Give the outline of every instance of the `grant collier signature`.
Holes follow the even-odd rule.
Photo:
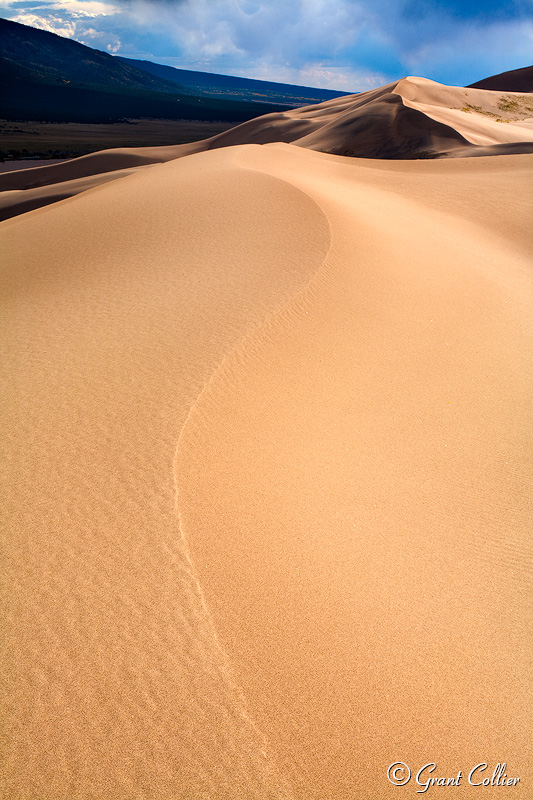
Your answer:
[[[414,776],[414,783],[421,788],[417,789],[417,793],[426,793],[430,787],[462,786],[467,784],[478,787],[511,787],[520,784],[520,777],[509,777],[506,772],[507,763],[498,763],[490,776],[491,769],[487,763],[481,762],[473,767],[464,778],[462,769],[458,771],[455,777],[439,777],[432,775],[437,769],[436,763],[430,762],[419,769]],[[413,775],[409,766],[402,762],[395,762],[388,767],[387,778],[393,785],[400,786],[407,785],[411,780]]]

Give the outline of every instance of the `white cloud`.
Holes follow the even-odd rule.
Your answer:
[[[50,16],[44,17],[36,15],[32,13],[22,13],[10,18],[14,21],[60,35],[67,38],[73,38],[76,31],[76,24],[57,16]]]
[[[48,7],[56,10],[66,12],[70,17],[75,18],[107,16],[114,14],[119,10],[117,7],[99,0],[60,0],[60,2],[55,2]]]
[[[384,85],[387,81],[386,77],[381,74],[369,73],[362,71],[351,70],[344,67],[338,67],[324,66],[320,64],[309,65],[299,71],[300,83],[310,86],[320,86],[324,88],[329,88],[353,92],[364,91]]]
[[[139,29],[149,30],[152,39],[159,36],[167,41],[165,54],[159,53],[156,59],[179,67],[325,87],[352,90],[358,86],[377,86],[382,77],[374,67],[367,69],[354,67],[346,53],[351,49],[354,54],[368,18],[365,2],[350,0],[302,0],[295,2],[288,0],[195,0],[191,2],[155,2],[148,0],[131,0],[126,7],[130,18]]]
[[[46,8],[41,6],[33,11],[27,10],[11,17],[13,21],[28,25],[57,34],[63,37],[73,39],[83,44],[113,53],[119,52],[121,45],[121,40],[114,32],[87,27],[89,20],[97,19],[102,22],[107,18],[113,15],[118,9],[99,0],[59,0],[47,4]]]
[[[115,53],[119,51],[122,45],[121,40],[105,31],[96,30],[93,28],[88,28],[79,32],[85,38],[77,40],[81,42],[81,43],[99,49],[106,49],[108,52]]]

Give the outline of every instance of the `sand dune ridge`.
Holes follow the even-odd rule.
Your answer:
[[[124,148],[94,153],[65,163],[0,174],[0,217],[5,219],[64,197],[74,195],[101,182],[127,175],[127,171],[217,148],[246,144],[291,143],[297,146],[343,156],[386,159],[418,159],[521,154],[533,151],[533,95],[443,85],[428,79],[410,76],[377,89],[286,112],[273,113],[251,120],[204,141],[172,147]],[[15,190],[25,190],[27,196],[8,195]]]
[[[266,728],[287,771],[295,761],[303,774],[293,777],[298,798],[387,796],[378,767],[366,771],[363,787],[358,782],[359,763],[372,763],[393,738],[404,754],[438,746],[444,734],[455,743],[447,761],[475,757],[476,747],[496,754],[513,739],[513,759],[526,752],[518,703],[505,719],[506,739],[501,739],[489,717],[505,714],[499,704],[489,710],[483,699],[498,672],[497,683],[519,680],[512,648],[489,665],[483,655],[494,634],[494,616],[480,611],[489,600],[517,636],[524,636],[523,583],[527,576],[526,491],[519,478],[516,488],[515,546],[508,552],[504,531],[491,510],[475,503],[484,456],[468,455],[472,475],[454,478],[454,451],[468,452],[475,440],[496,437],[495,454],[514,412],[508,407],[500,434],[495,416],[485,431],[474,420],[493,413],[492,391],[501,396],[496,381],[484,400],[482,385],[491,354],[479,355],[493,313],[505,315],[505,304],[524,295],[525,252],[517,252],[513,280],[500,266],[506,243],[493,239],[491,259],[470,273],[471,255],[484,245],[485,228],[479,223],[463,223],[441,211],[421,216],[422,207],[366,184],[363,192],[340,171],[333,181],[327,159],[311,172],[308,153],[298,163],[289,147],[263,153],[243,151],[242,158],[270,171],[282,170],[317,200],[334,226],[332,246],[319,273],[275,315],[246,337],[218,368],[193,407],[181,434],[175,461],[183,525],[219,628],[262,725]],[[414,216],[431,236],[447,225],[462,235],[445,246],[436,262],[442,266],[424,280],[425,247],[411,249],[412,266],[397,268],[389,254],[410,237],[403,226]],[[459,704],[450,703],[447,684],[428,695],[423,687],[444,658]],[[395,682],[393,720],[380,686],[368,678],[375,663]],[[409,623],[416,632],[416,645],[399,659],[390,648],[397,631]],[[372,233],[380,206],[389,209],[394,228],[382,241]],[[432,600],[432,588],[445,564],[447,584],[438,583],[440,602],[463,609],[457,617]],[[422,390],[427,416],[414,445],[412,438]],[[491,311],[462,327],[481,295]],[[414,449],[403,464],[395,440],[400,430]],[[408,665],[418,646],[424,650],[425,667],[415,676]],[[470,666],[464,673],[445,656],[452,646]],[[509,484],[501,485],[500,466],[493,473],[506,513]],[[457,372],[475,383],[450,387],[448,376]],[[485,575],[485,590],[467,577],[480,569]],[[438,419],[449,402],[463,411]],[[347,256],[356,235],[358,266]],[[462,429],[461,413],[466,413],[476,432]],[[480,689],[472,695],[470,669],[475,671]],[[269,597],[276,607],[270,614],[260,612]],[[511,367],[521,398],[525,385]],[[478,354],[477,374],[472,365],[470,347]],[[213,527],[222,526],[221,537],[213,541]],[[383,496],[375,484],[378,473],[383,481]],[[407,520],[395,545],[401,517]],[[283,657],[272,655],[282,640]],[[342,469],[355,470],[345,482]],[[519,571],[509,584],[507,570]],[[502,466],[505,448],[495,458]]]
[[[465,774],[483,759],[521,778],[512,796],[527,800],[533,774],[527,739],[531,628],[530,461],[531,284],[533,156],[506,152],[525,142],[475,145],[469,135],[492,136],[495,92],[465,96],[474,109],[450,108],[464,99],[463,89],[410,77],[367,94],[260,120],[188,150],[121,152],[120,170],[111,150],[79,162],[14,175],[9,192],[50,203],[2,222],[1,352],[6,378],[0,483],[5,517],[3,614],[6,622],[6,669],[0,699],[3,728],[0,791],[11,800],[392,800],[403,790],[387,781],[387,765],[401,759],[415,770],[432,758],[440,775]],[[411,158],[429,146],[440,156],[492,153],[490,157]],[[386,158],[348,158],[342,154],[356,146]],[[463,798],[464,787],[447,786],[448,798]],[[484,797],[501,797],[500,787],[488,786]]]

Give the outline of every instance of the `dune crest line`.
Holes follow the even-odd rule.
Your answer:
[[[281,767],[299,766],[294,781],[297,800],[392,797],[398,789],[388,784],[382,762],[394,747],[413,765],[432,754],[444,774],[483,755],[497,763],[503,748],[516,774],[530,775],[523,691],[529,668],[521,646],[530,634],[527,591],[530,559],[527,442],[530,416],[526,377],[530,368],[529,259],[525,248],[506,244],[507,211],[476,191],[476,175],[492,173],[489,159],[385,169],[274,146],[240,153],[245,164],[289,178],[321,204],[333,233],[328,256],[313,280],[229,354],[204,388],[181,431],[176,463],[181,522],[223,648],[227,651],[254,718],[270,739]],[[500,186],[520,199],[518,219],[525,225],[527,173],[512,155],[501,164]],[[437,201],[433,209],[418,202],[428,172]],[[479,206],[471,216],[460,213],[465,185]],[[463,787],[447,788],[459,800]],[[448,180],[460,172],[460,188]]]
[[[500,76],[502,90],[494,91],[489,88],[449,86],[424,78],[409,76],[372,90],[286,111],[270,113],[250,120],[209,138],[183,145],[111,149],[89,154],[63,163],[26,169],[0,174],[0,221],[87,190],[100,183],[124,177],[129,170],[135,170],[209,150],[247,144],[291,143],[299,147],[335,155],[373,159],[434,159],[526,154],[533,152],[533,134],[531,124],[533,94],[517,92],[518,86],[531,85],[533,67]]]

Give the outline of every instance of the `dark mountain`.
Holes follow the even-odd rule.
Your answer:
[[[198,96],[207,96],[215,98],[225,97],[229,99],[286,104],[294,107],[327,101],[349,93],[280,83],[180,69],[147,61],[114,56],[115,60],[162,79],[178,84],[185,92]]]
[[[164,92],[174,94],[179,93],[180,87],[174,82],[168,82],[119,61],[108,54],[88,47],[70,39],[45,31],[0,18],[0,51],[3,59],[24,69],[33,80],[60,86],[79,84],[85,88],[104,87],[114,90],[135,90]]]
[[[0,20],[0,117],[9,120],[33,120],[53,122],[110,122],[128,118],[147,118],[217,120],[239,122],[279,109],[277,105],[193,96],[174,81],[168,81],[125,63],[107,54],[58,35],[6,20]]]
[[[528,93],[533,92],[533,65],[520,69],[504,72],[494,76],[489,77],[472,84],[468,88],[474,88],[495,91],[502,91],[524,93]]]

